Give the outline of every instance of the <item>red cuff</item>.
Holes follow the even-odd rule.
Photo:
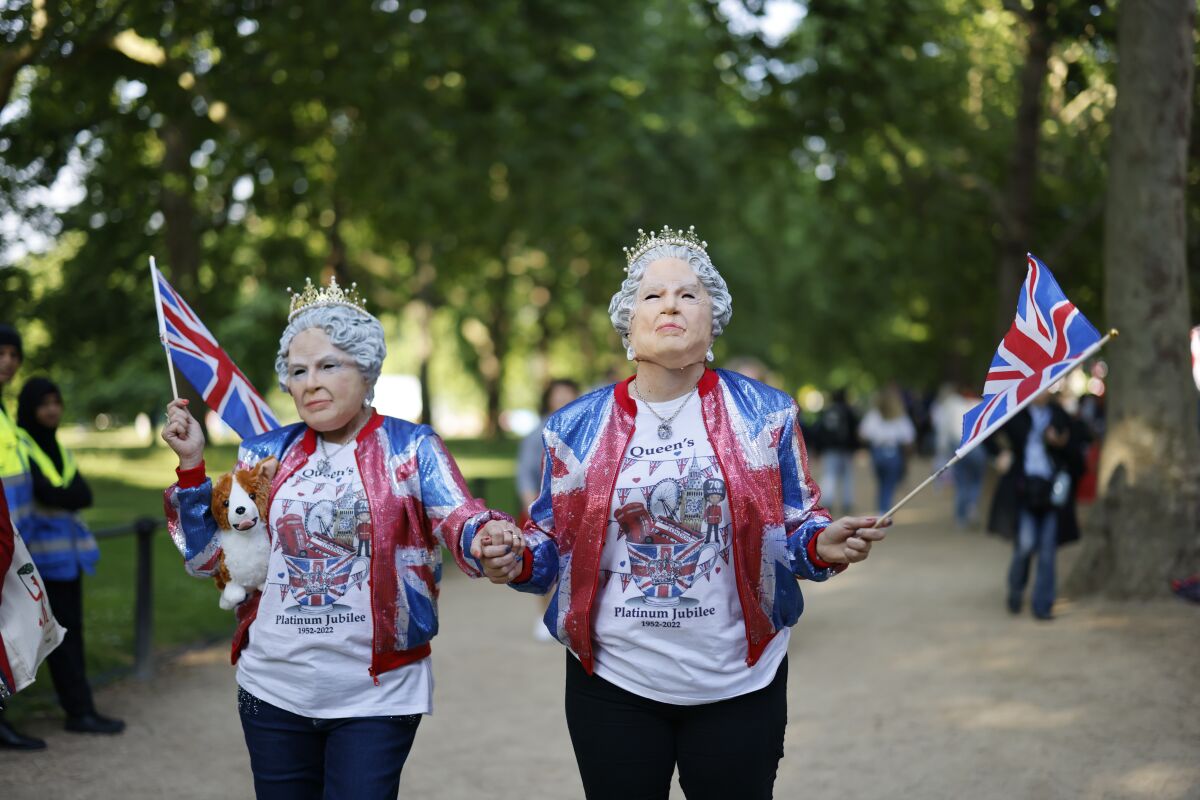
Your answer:
[[[811,537],[807,546],[807,550],[810,561],[816,569],[832,569],[839,573],[848,568],[849,564],[843,563],[830,563],[823,560],[817,555],[817,543],[819,536],[824,532],[824,529]]]
[[[531,551],[526,547],[523,557],[523,564],[520,573],[509,583],[520,584],[528,582],[532,575],[534,558]]]
[[[194,488],[200,486],[206,479],[205,464],[202,460],[197,466],[189,469],[176,468],[178,486],[182,489],[187,488]]]

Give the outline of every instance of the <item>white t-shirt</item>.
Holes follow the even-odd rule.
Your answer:
[[[268,703],[303,716],[326,719],[347,717],[423,714],[432,713],[432,668],[428,657],[378,676],[378,687],[370,673],[373,637],[369,577],[372,519],[355,458],[356,442],[345,446],[325,445],[331,457],[326,463],[320,445],[310,460],[278,489],[270,508],[269,523],[273,546],[266,583],[256,617],[249,630],[249,642],[238,661],[237,682],[242,688]]]
[[[746,666],[747,648],[744,619],[736,587],[731,520],[725,482],[704,426],[698,396],[693,393],[671,424],[672,436],[659,438],[660,420],[639,400],[636,429],[619,467],[601,562],[601,586],[594,604],[595,674],[639,696],[679,705],[696,705],[742,695],[770,684],[786,651],[790,629],[779,632],[753,667]],[[682,401],[652,404],[663,418],[669,418]]]
[[[898,417],[886,420],[876,409],[872,408],[867,413],[860,424],[859,435],[872,446],[897,448],[914,442],[916,434],[915,429],[907,414],[902,414]]]

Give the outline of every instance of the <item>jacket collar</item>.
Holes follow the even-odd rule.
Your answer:
[[[614,395],[616,403],[630,415],[635,416],[637,412],[636,403],[630,394],[629,386],[636,377],[636,373],[623,381],[617,382],[614,386]],[[699,393],[702,398],[715,389],[719,381],[717,372],[710,368],[706,368],[697,385]]]
[[[356,442],[360,443],[382,424],[383,417],[377,410],[373,409],[371,415],[356,436]],[[317,434],[311,427],[305,426],[305,431],[301,440],[301,445],[306,456],[311,456],[317,448]]]

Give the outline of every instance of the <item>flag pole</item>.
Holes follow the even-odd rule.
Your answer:
[[[889,519],[902,507],[948,469],[987,438],[983,436],[971,443],[968,447],[961,449],[944,465],[911,491],[883,515],[879,517],[873,527],[878,528],[884,521]],[[1120,331],[1113,327],[1109,332],[1079,355],[1069,367],[1061,373],[1066,376],[1111,339],[1118,336]],[[1012,417],[1039,396],[1047,391],[1059,381],[1054,381],[1042,387],[1009,412],[1004,419],[994,425],[992,429],[993,433]]]
[[[892,517],[894,513],[907,503],[911,499],[935,480],[960,459],[962,457],[956,454],[944,465],[927,478],[898,502],[889,510],[878,518],[876,523],[873,527],[878,528],[886,520]]]
[[[165,322],[162,310],[162,301],[158,281],[158,274],[155,259],[152,255],[149,260],[159,331],[159,337],[165,351],[168,364],[171,384],[174,400],[178,400],[179,396],[175,371],[170,349],[167,342],[167,335]]]

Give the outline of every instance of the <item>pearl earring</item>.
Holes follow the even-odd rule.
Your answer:
[[[711,362],[714,360],[714,356],[713,352],[711,348],[708,348],[706,355],[706,361]]]

